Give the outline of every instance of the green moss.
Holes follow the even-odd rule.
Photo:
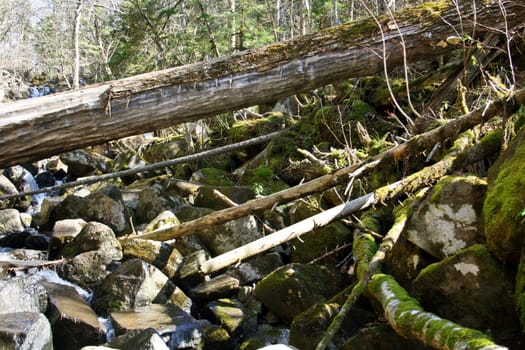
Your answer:
[[[215,168],[203,168],[199,170],[203,175],[205,183],[212,186],[232,186],[234,185],[233,181],[229,177],[229,173],[223,170]]]
[[[266,195],[280,191],[289,187],[286,183],[278,178],[270,167],[264,166],[260,166],[254,169],[246,169],[243,174],[240,180],[240,185],[245,185],[252,186],[256,192],[261,192],[257,194]]]
[[[360,234],[359,236],[354,238],[353,247],[352,251],[353,251],[354,258],[357,263],[357,275],[359,279],[365,274],[368,269],[368,265],[378,248],[378,246],[375,242],[374,238],[369,234]]]
[[[272,112],[264,115],[264,118],[260,118],[244,120],[240,120],[234,123],[229,130],[229,136],[232,142],[238,142],[259,136],[268,134],[272,132],[277,131],[295,124],[295,122],[289,115],[279,112]]]
[[[519,143],[524,134],[523,129],[511,144],[505,153],[500,156],[499,164],[495,164],[489,175],[489,179],[496,177],[493,181],[490,181],[483,207],[483,214],[488,245],[492,252],[499,258],[503,260],[510,259],[512,262],[517,263],[521,249],[521,244],[524,234],[524,225],[522,224],[518,214],[525,208],[525,177],[522,176],[525,172],[525,143]],[[497,176],[493,175],[497,170]]]

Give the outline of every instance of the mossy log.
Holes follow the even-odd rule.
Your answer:
[[[384,70],[383,56],[389,68],[421,60],[430,60],[457,47],[447,44],[446,37],[458,35],[457,28],[462,28],[463,33],[475,33],[480,40],[489,33],[513,28],[521,23],[525,13],[525,8],[517,1],[491,1],[473,9],[473,2],[464,0],[453,2],[442,0],[407,9],[397,14],[395,21],[388,17],[379,17],[380,26],[371,18],[334,27],[289,41],[242,52],[226,57],[109,82],[79,90],[10,103],[2,104],[0,114],[0,167],[36,160],[71,150],[211,116],[249,106],[265,103],[344,79],[375,74]],[[406,49],[406,58],[400,48],[401,35]],[[505,6],[507,14],[504,21],[501,6]]]
[[[399,334],[405,337],[417,339],[424,343],[436,349],[450,350],[454,349],[469,350],[479,349],[502,350],[507,348],[496,344],[485,334],[475,329],[467,328],[429,312],[424,311],[420,304],[407,293],[395,280],[391,275],[377,274],[371,278],[368,288],[369,293],[380,302],[385,312],[385,316],[392,328]]]
[[[322,339],[317,345],[316,350],[324,350],[328,345],[340,328],[349,311],[366,289],[373,275],[379,271],[381,265],[384,260],[386,255],[394,246],[401,234],[404,228],[410,214],[408,203],[404,203],[404,205],[395,209],[395,219],[394,223],[386,235],[383,239],[381,244],[368,263],[368,259],[359,259],[358,274],[359,281],[354,286],[350,294],[333,320]]]

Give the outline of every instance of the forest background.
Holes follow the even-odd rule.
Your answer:
[[[110,80],[228,55],[238,51],[292,38],[345,22],[384,13],[424,2],[417,0],[223,0],[1,0],[0,6],[0,49],[0,68],[25,77],[29,81],[36,78],[35,83],[52,79],[61,80],[64,89],[75,87],[84,83],[93,83]]]

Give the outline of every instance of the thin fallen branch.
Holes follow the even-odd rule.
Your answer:
[[[269,134],[232,144],[193,154],[162,162],[155,163],[131,169],[124,170],[112,173],[95,176],[86,177],[79,180],[31,191],[2,195],[0,196],[0,200],[19,197],[29,195],[52,192],[58,190],[99,182],[120,177],[128,176],[160,169],[182,163],[186,163],[243,148],[267,142],[276,137],[281,131],[277,131]]]

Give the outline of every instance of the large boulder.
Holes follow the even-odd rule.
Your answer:
[[[525,233],[525,225],[523,224],[525,203],[525,183],[523,177],[525,170],[525,142],[521,142],[525,139],[525,128],[522,128],[514,138],[505,151],[501,153],[495,164],[488,171],[488,188],[483,207],[483,215],[488,248],[499,260],[518,264],[523,240]]]
[[[483,230],[482,207],[487,185],[485,181],[475,176],[446,176],[438,182],[418,207],[414,211],[407,225],[405,236],[410,241],[433,256],[439,259],[452,255],[462,249],[478,243],[484,243],[485,239]]]
[[[475,245],[437,263],[427,266],[413,282],[413,295],[420,300],[423,307],[427,310],[464,326],[485,331],[493,336],[496,342],[514,349],[523,347],[518,317],[515,309],[513,296],[514,282],[513,276],[499,261],[495,259],[484,245]]]
[[[52,208],[49,220],[52,226],[56,221],[64,219],[72,219],[81,218],[87,221],[95,221],[106,224],[118,235],[125,234],[131,232],[131,228],[127,211],[121,202],[101,192],[96,192],[85,197],[81,197],[73,195],[67,197],[60,203]]]
[[[281,319],[286,322],[291,322],[296,315],[304,311],[314,304],[324,302],[329,298],[339,292],[341,280],[339,276],[317,266],[297,263],[293,263],[284,266],[276,270],[257,283],[254,293],[255,297],[262,302],[271,311]]]

